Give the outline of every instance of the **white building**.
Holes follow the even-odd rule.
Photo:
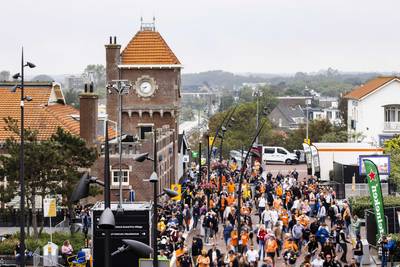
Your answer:
[[[385,77],[378,77],[369,81],[363,85],[356,88],[343,97],[348,98],[348,131],[351,141],[360,142],[367,142],[373,145],[383,145],[384,141],[392,137],[396,134],[400,134],[400,78],[395,76]]]

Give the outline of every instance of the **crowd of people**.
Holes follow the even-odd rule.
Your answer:
[[[323,186],[313,177],[304,178],[295,170],[275,175],[263,169],[257,161],[241,174],[235,161],[232,160],[221,164],[215,163],[209,176],[203,168],[201,176],[192,169],[183,184],[183,193],[180,201],[169,201],[165,199],[159,211],[159,224],[158,222],[160,259],[174,259],[178,267],[197,266],[201,267],[214,266],[257,266],[274,267],[278,262],[290,266],[310,266],[315,267],[346,266],[360,266],[364,254],[360,234],[360,219],[352,215],[349,203],[345,200],[339,202],[333,189],[327,186]],[[241,181],[241,198],[238,194],[238,186]]]

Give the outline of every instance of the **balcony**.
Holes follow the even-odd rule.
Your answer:
[[[395,132],[400,132],[400,122],[384,122],[384,131]]]

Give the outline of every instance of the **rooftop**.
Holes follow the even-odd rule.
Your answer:
[[[159,32],[156,31],[154,27],[141,27],[141,30],[136,33],[136,34],[130,41],[121,54],[121,64],[124,65],[180,65],[181,63],[169,47]]]
[[[368,81],[364,84],[355,88],[350,92],[343,97],[345,98],[359,100],[363,98],[381,87],[386,84],[392,81],[393,80],[399,80],[399,77],[395,76],[380,76],[375,78]]]

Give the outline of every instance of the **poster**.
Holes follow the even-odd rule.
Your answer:
[[[56,199],[54,198],[46,198],[43,200],[44,216],[45,217],[55,217],[56,215]]]
[[[389,175],[390,173],[390,156],[388,155],[360,155],[359,158],[359,175],[366,174],[365,167],[366,166],[362,163],[364,159],[367,159],[373,162],[376,166],[378,170],[380,175]]]

